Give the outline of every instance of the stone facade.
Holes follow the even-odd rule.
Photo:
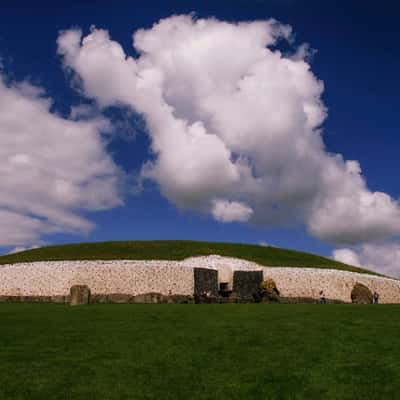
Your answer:
[[[262,274],[263,280],[273,279],[282,298],[286,303],[296,299],[306,299],[311,302],[318,299],[320,290],[324,291],[326,298],[331,301],[351,303],[351,293],[355,284],[360,283],[366,286],[372,292],[379,293],[379,303],[400,303],[400,280],[344,271],[312,268],[264,267],[245,260],[216,256],[190,258],[183,261],[128,261],[124,260],[106,261],[74,261],[25,263],[0,266],[0,301],[57,301],[68,301],[70,289],[73,285],[88,285],[93,302],[146,302],[150,298],[154,301],[156,295],[159,302],[191,302],[195,293],[195,268],[206,268],[219,271],[217,277],[214,272],[213,292],[215,288],[215,283],[227,283],[233,289],[235,271],[258,271],[257,276]],[[239,298],[219,300],[217,302],[241,302]]]
[[[264,275],[264,279],[271,278],[275,281],[282,297],[290,298],[307,298],[318,299],[320,290],[323,290],[327,299],[336,300],[347,303],[351,303],[351,293],[355,284],[358,282],[368,287],[371,292],[376,292],[380,295],[379,299],[380,303],[400,303],[400,281],[395,279],[386,278],[372,275],[349,272],[345,271],[310,268],[289,268],[276,267],[272,268],[263,268]]]
[[[193,269],[167,262],[152,262],[140,261],[136,262],[126,261],[66,261],[64,262],[43,262],[6,265],[0,266],[0,295],[17,296],[39,296],[68,295],[71,287],[75,285],[87,285],[90,289],[92,294],[127,294],[135,296],[146,293],[160,293],[164,295],[193,295],[194,289]]]

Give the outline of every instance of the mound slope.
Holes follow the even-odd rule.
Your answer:
[[[91,260],[183,260],[190,257],[214,255],[237,258],[254,262],[260,265],[274,267],[307,267],[327,269],[333,269],[377,275],[371,271],[345,264],[320,256],[308,253],[280,248],[245,244],[189,241],[117,241],[115,242],[101,242],[72,244],[44,247],[25,251],[0,257],[0,264],[11,264],[44,261],[68,261]]]

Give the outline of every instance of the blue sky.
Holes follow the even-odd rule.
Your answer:
[[[85,90],[76,90],[71,84],[71,74],[79,75],[78,67],[70,67],[57,52],[57,39],[61,31],[79,27],[85,36],[90,33],[90,26],[109,31],[112,40],[119,43],[127,55],[137,58],[139,54],[132,48],[132,34],[139,29],[149,29],[161,19],[174,15],[194,13],[199,20],[214,17],[221,21],[234,22],[275,19],[292,27],[293,33],[290,43],[278,43],[282,52],[293,52],[304,42],[316,51],[309,63],[313,76],[323,82],[324,88],[321,98],[329,113],[322,124],[322,137],[328,153],[341,153],[345,160],[358,160],[362,169],[362,176],[371,192],[385,192],[396,202],[400,194],[400,187],[396,174],[399,164],[398,154],[399,138],[398,105],[400,58],[398,47],[400,33],[397,27],[399,11],[394,2],[385,2],[385,6],[371,1],[308,1],[285,0],[223,1],[138,1],[115,1],[112,7],[105,1],[34,2],[4,1],[0,14],[0,52],[3,68],[3,78],[9,85],[26,80],[44,90],[53,103],[51,110],[67,120],[71,106],[84,102],[93,104]],[[304,222],[281,226],[269,222],[261,224],[251,220],[247,221],[220,222],[201,206],[180,206],[175,194],[166,195],[159,190],[160,179],[156,182],[145,182],[142,192],[135,190],[135,180],[144,162],[155,157],[149,148],[152,140],[141,117],[133,113],[137,110],[109,106],[96,108],[97,112],[110,118],[114,125],[104,151],[125,174],[122,198],[125,205],[104,207],[103,211],[77,210],[76,213],[95,224],[96,228],[86,233],[62,231],[51,233],[43,231],[33,240],[3,241],[2,251],[7,252],[15,247],[25,247],[41,243],[58,243],[82,241],[158,239],[185,239],[255,243],[264,242],[279,246],[331,255],[332,250],[344,247],[358,257],[366,257],[364,246],[397,246],[396,237],[399,233],[395,228],[376,238],[353,241],[344,245],[321,234],[308,234],[310,230]],[[368,257],[359,262],[377,268]],[[0,136],[11,135],[6,129],[0,127]],[[252,207],[251,200],[246,200],[244,205]],[[226,201],[243,202],[228,197]],[[102,102],[100,97],[93,102]]]

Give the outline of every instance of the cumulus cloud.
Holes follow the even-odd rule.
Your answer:
[[[66,69],[72,71],[81,91],[103,108],[122,105],[143,114],[151,140],[152,157],[142,168],[142,178],[155,181],[164,195],[179,207],[201,210],[223,221],[244,221],[265,226],[288,224],[305,224],[312,235],[330,242],[352,244],[400,234],[400,210],[398,202],[386,194],[369,190],[357,161],[345,161],[341,155],[327,153],[323,143],[321,127],[328,113],[321,99],[325,85],[313,75],[308,59],[310,54],[308,45],[301,45],[288,55],[281,53],[277,46],[282,39],[291,42],[291,28],[273,20],[237,23],[229,23],[213,19],[197,19],[193,16],[181,15],[162,20],[149,29],[138,30],[133,36],[133,45],[139,57],[128,57],[120,44],[112,40],[106,30],[93,28],[86,37],[77,28],[62,32],[58,39],[58,49]]]
[[[337,261],[339,261],[346,264],[357,266],[361,266],[361,262],[358,255],[354,250],[347,248],[342,248],[340,249],[335,249],[332,254],[332,257]]]
[[[245,204],[239,202],[233,201],[219,200],[215,200],[212,210],[212,214],[216,220],[223,222],[232,222],[236,221],[241,222],[245,222],[249,220],[253,212],[253,210]]]
[[[400,278],[400,244],[393,242],[388,242],[384,243],[369,243],[353,248],[345,248],[334,250],[333,255],[334,259],[345,263],[370,269],[382,274],[395,277]]]
[[[91,222],[81,215],[82,211],[107,209],[121,204],[119,181],[121,173],[106,151],[106,143],[100,132],[109,130],[110,126],[105,119],[99,118],[77,121],[66,119],[51,111],[52,103],[45,95],[43,89],[25,82],[15,83],[6,83],[5,77],[0,75],[0,246],[25,246],[41,242],[42,235],[60,232],[83,233],[90,231],[94,226]]]

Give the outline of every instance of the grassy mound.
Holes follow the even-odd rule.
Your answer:
[[[121,241],[117,242],[103,242],[72,244],[45,247],[8,255],[0,256],[0,264],[8,264],[24,262],[73,260],[113,260],[117,259],[134,260],[182,260],[189,257],[198,256],[205,256],[215,254],[230,257],[234,257],[255,262],[261,265],[272,266],[326,268],[373,274],[371,271],[337,262],[327,258],[307,253],[279,248],[245,244],[186,241]]]
[[[85,400],[96,399],[173,400],[314,399],[363,400],[398,399],[400,391],[400,331],[399,305],[362,306],[354,305],[259,305],[255,304],[221,305],[94,305],[77,307],[49,304],[0,304],[0,398],[6,400]]]

